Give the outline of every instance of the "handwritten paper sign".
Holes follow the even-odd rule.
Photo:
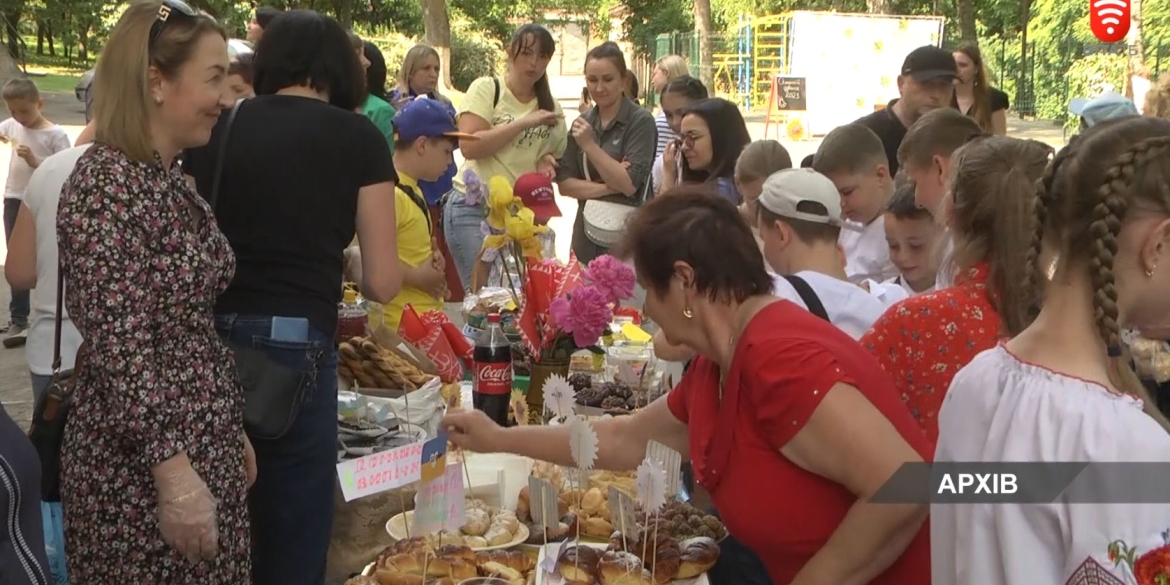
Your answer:
[[[419,534],[431,534],[444,530],[457,530],[465,524],[465,503],[462,465],[456,462],[446,466],[444,473],[434,480],[421,482],[415,498],[416,506],[413,517],[413,529]]]
[[[535,524],[548,530],[559,528],[559,503],[556,489],[547,481],[534,476],[529,476],[529,485],[530,513]]]
[[[418,442],[365,456],[361,458],[343,462],[336,466],[344,498],[346,502],[400,487],[419,481],[421,472],[420,459],[424,443]]]
[[[437,436],[423,443],[422,450],[420,457],[421,467],[419,481],[424,483],[435,481],[443,476],[447,468],[447,462],[446,458],[448,439],[447,433],[441,430]]]
[[[681,457],[680,453],[656,441],[649,441],[647,444],[646,457],[658,462],[661,466],[666,475],[665,492],[668,496],[679,494],[681,487]]]
[[[636,534],[638,526],[636,512],[636,504],[631,496],[611,484],[608,493],[609,497],[608,501],[614,524],[626,537],[632,537]]]

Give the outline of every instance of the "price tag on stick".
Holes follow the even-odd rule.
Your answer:
[[[656,441],[648,441],[646,451],[646,457],[659,463],[665,473],[666,479],[666,493],[668,497],[677,495],[681,489],[681,454],[674,450]]]
[[[529,476],[529,487],[530,513],[535,523],[547,530],[559,528],[559,504],[557,490],[547,481],[534,476]]]
[[[632,497],[615,486],[611,485],[608,492],[609,500],[609,506],[615,526],[628,538],[634,538],[638,531],[636,504]]]

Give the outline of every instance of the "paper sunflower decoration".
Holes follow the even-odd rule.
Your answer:
[[[578,470],[589,470],[593,468],[598,454],[598,436],[588,421],[581,417],[574,417],[569,420],[571,453]]]
[[[544,407],[558,418],[567,417],[574,414],[575,400],[575,391],[571,384],[563,377],[557,374],[552,374],[544,382],[542,391]]]
[[[639,505],[648,514],[658,511],[666,502],[666,475],[660,464],[652,459],[644,459],[637,469],[636,476],[636,485]]]

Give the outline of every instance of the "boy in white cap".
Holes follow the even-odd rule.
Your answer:
[[[867,291],[847,279],[842,251],[838,243],[842,223],[840,196],[832,180],[811,169],[786,169],[773,174],[764,183],[759,202],[758,224],[763,242],[765,259],[778,276],[775,280],[774,294],[801,305],[829,321],[856,339],[862,336],[887,307]]]

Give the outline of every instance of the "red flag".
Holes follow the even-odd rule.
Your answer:
[[[428,328],[419,316],[414,310],[412,306],[408,304],[404,308],[399,327],[398,334],[403,338],[410,343],[415,344],[426,336],[428,332]]]
[[[446,313],[440,310],[431,310],[422,316],[422,320],[427,327],[428,332],[433,328],[439,328],[457,357],[470,364],[472,358],[473,348],[461,331],[451,322]]]

